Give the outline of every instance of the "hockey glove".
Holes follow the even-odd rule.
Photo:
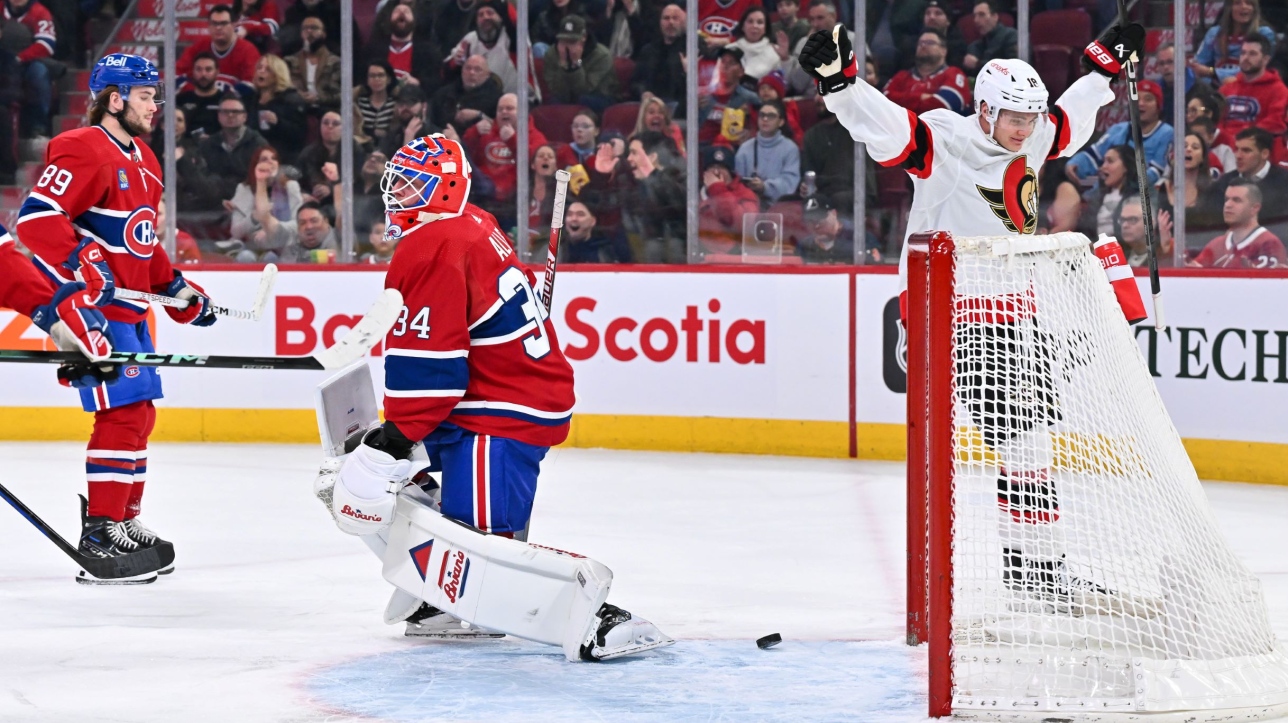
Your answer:
[[[370,431],[364,443],[347,456],[341,466],[332,490],[331,509],[340,530],[353,535],[368,535],[380,532],[392,524],[398,489],[410,472],[410,462],[405,459],[397,459],[389,453],[370,446],[367,441],[380,436],[380,429]]]
[[[1081,63],[1087,70],[1097,72],[1113,80],[1118,76],[1125,63],[1133,57],[1142,59],[1145,39],[1145,29],[1138,23],[1131,23],[1124,27],[1116,24],[1105,30],[1099,38],[1087,46]]]
[[[112,352],[111,332],[104,317],[91,303],[83,283],[75,282],[64,285],[56,291],[49,304],[36,308],[32,315],[33,323],[50,335],[60,350],[82,352],[90,361],[65,364],[59,367],[57,375],[62,385],[80,388],[91,387],[114,382],[118,377],[119,370],[116,364],[97,364],[92,362],[107,358]]]
[[[1134,324],[1147,319],[1147,314],[1133,272],[1120,245],[1116,239],[1102,233],[1093,248],[1112,286],[1117,300],[1129,324]]]
[[[176,268],[174,272],[174,278],[166,288],[164,294],[171,297],[189,301],[188,307],[182,309],[166,306],[166,311],[173,320],[179,323],[203,327],[213,325],[217,319],[212,310],[209,297],[200,286],[188,280]]]
[[[77,278],[84,283],[91,305],[102,306],[110,303],[114,297],[115,286],[114,277],[97,243],[87,240],[78,247],[76,254],[78,265],[75,272]]]
[[[857,68],[855,56],[848,34],[844,26],[838,23],[830,32],[825,30],[816,32],[809,37],[799,56],[799,63],[806,72],[816,80],[820,95],[824,95],[842,90],[855,83],[857,76]]]

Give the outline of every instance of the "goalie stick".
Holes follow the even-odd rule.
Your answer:
[[[106,580],[137,576],[165,568],[173,562],[173,549],[169,548],[162,553],[155,548],[149,548],[108,558],[91,557],[83,554],[60,535],[6,488],[0,484],[0,496],[68,556],[77,563],[90,575],[99,579]]]
[[[215,304],[210,304],[211,313],[236,319],[254,321],[259,321],[267,304],[278,270],[276,266],[270,263],[264,267],[254,304],[250,310],[233,309]],[[188,300],[157,294],[126,289],[117,289],[114,294],[117,298],[152,302],[165,306],[183,309],[190,305]]]
[[[1130,115],[1130,128],[1135,152],[1140,199],[1146,235],[1149,269],[1155,328],[1160,331],[1166,328],[1163,312],[1163,306],[1157,256],[1159,239],[1153,217],[1149,183],[1141,127],[1138,88],[1139,59],[1134,52],[1125,64],[1128,92],[1128,104]],[[1125,27],[1128,22],[1126,0],[1117,0],[1119,15],[1119,27]]]
[[[556,185],[553,203],[551,229],[542,294],[542,301],[548,315],[552,312],[551,308],[556,270],[559,240],[564,222],[566,196],[571,175],[567,170],[559,170],[555,172]]]
[[[333,370],[343,368],[363,357],[382,339],[396,321],[401,311],[403,302],[401,294],[396,289],[385,289],[363,318],[341,339],[331,346],[313,355],[297,357],[277,356],[254,357],[246,356],[162,354],[142,352],[115,352],[105,359],[93,363],[196,368],[310,370]],[[78,352],[63,352],[0,350],[0,362],[33,363],[87,363],[86,357]]]

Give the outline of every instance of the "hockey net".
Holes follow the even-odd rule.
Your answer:
[[[998,719],[1169,719],[1168,711],[1200,711],[1177,720],[1252,720],[1288,712],[1288,660],[1274,637],[1257,578],[1237,559],[1221,535],[1194,470],[1088,239],[1078,234],[955,239],[943,232],[914,236],[909,242],[908,354],[909,484],[909,642],[929,642],[931,714]]]

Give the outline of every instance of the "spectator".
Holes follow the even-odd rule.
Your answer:
[[[884,92],[891,100],[917,114],[939,108],[946,108],[964,116],[973,112],[970,84],[962,69],[946,65],[947,42],[939,32],[928,30],[922,33],[916,44],[915,67],[911,70],[902,70],[895,74],[886,85]]]
[[[800,39],[793,47],[789,57],[782,65],[789,95],[813,95],[816,91],[815,81],[799,66],[797,61],[808,37]],[[810,33],[822,31],[831,31],[837,23],[838,17],[837,7],[832,0],[810,0],[808,18]],[[854,33],[847,28],[846,31],[849,35],[853,47]]]
[[[180,264],[202,264],[202,256],[197,243],[193,236],[181,229],[176,228],[174,259]],[[155,224],[155,233],[157,245],[163,246],[167,236],[167,215],[164,197],[157,204]]]
[[[386,235],[386,222],[384,218],[379,218],[372,223],[368,231],[367,241],[372,251],[362,254],[359,260],[361,263],[381,265],[386,265],[390,263],[398,242],[399,237]]]
[[[548,90],[546,101],[550,103],[580,104],[600,112],[615,101],[618,94],[618,86],[613,59],[608,51],[587,34],[585,20],[579,15],[567,15],[557,34],[557,43],[545,57],[543,73]]]
[[[1219,124],[1221,119],[1225,97],[1201,84],[1196,86],[1187,94],[1186,117],[1187,124],[1191,124],[1200,118],[1208,118]]]
[[[309,264],[316,263],[333,263],[338,249],[338,242],[331,220],[323,208],[313,203],[304,203],[298,209],[294,221],[280,222],[270,216],[271,223],[275,228],[268,233],[278,235],[285,240],[280,257],[283,263]]]
[[[219,132],[219,104],[222,97],[232,89],[219,81],[218,61],[212,53],[202,53],[195,58],[185,89],[176,94],[175,104],[187,114],[189,132],[196,138],[200,139]]]
[[[210,53],[218,59],[219,79],[229,87],[241,90],[238,86],[248,87],[251,83],[260,54],[253,44],[237,35],[233,22],[233,15],[231,6],[220,4],[212,7],[207,14],[209,35],[194,40],[181,55],[176,64],[176,71],[181,81],[189,76],[196,58],[203,53]]]
[[[11,108],[19,105],[24,98],[23,83],[23,75],[20,62],[15,54],[0,43],[0,185],[12,185],[16,183],[17,160],[14,153],[16,146],[14,117]]]
[[[979,35],[978,39],[969,44],[963,63],[964,69],[973,74],[989,61],[1000,58],[1014,58],[1018,56],[1018,35],[1016,30],[1001,24],[998,12],[998,0],[984,0],[975,4],[973,11],[973,19]]]
[[[1185,135],[1185,146],[1182,158],[1185,176],[1183,188],[1187,230],[1211,231],[1221,227],[1221,197],[1215,189],[1216,183],[1209,161],[1208,145],[1200,134],[1192,130]],[[1172,180],[1170,167],[1162,182],[1163,190],[1159,204],[1159,213],[1171,215],[1177,203],[1177,195]]]
[[[775,43],[779,43],[779,33],[785,34],[787,38],[787,48],[794,48],[798,42],[809,35],[810,31],[809,23],[799,17],[800,4],[799,0],[779,0],[776,6],[770,29],[770,37],[774,38]]]
[[[704,145],[718,143],[732,147],[743,142],[752,135],[755,121],[754,114],[760,103],[758,95],[741,84],[743,75],[742,50],[735,47],[726,47],[719,51],[717,65],[717,84],[713,91],[703,88],[699,89],[699,142]]]
[[[711,146],[702,153],[702,201],[699,208],[699,231],[704,248],[710,253],[729,253],[739,247],[742,239],[743,214],[759,212],[759,200],[756,194],[741,181],[734,171],[734,152],[722,146]]]
[[[1226,99],[1225,116],[1220,128],[1227,136],[1236,137],[1243,129],[1253,126],[1263,128],[1273,135],[1282,135],[1288,128],[1284,113],[1288,110],[1288,90],[1276,71],[1267,67],[1272,54],[1272,43],[1257,33],[1244,39],[1239,62],[1239,73],[1221,86],[1221,93]]]
[[[3,19],[9,27],[5,28],[5,49],[16,54],[27,93],[22,109],[25,121],[20,126],[20,135],[27,137],[50,137],[50,113],[53,97],[53,80],[48,62],[52,61],[57,41],[54,20],[49,10],[37,0],[6,0],[3,4]]]
[[[1148,241],[1140,196],[1138,194],[1125,198],[1120,208],[1118,239],[1126,256],[1128,265],[1134,267],[1147,266],[1149,257]],[[1166,238],[1161,236],[1158,251],[1158,266],[1173,266],[1173,242],[1169,232]],[[1160,227],[1163,219],[1167,219],[1166,211],[1160,211]]]
[[[199,147],[207,169],[218,185],[221,199],[231,198],[237,187],[247,176],[254,151],[267,143],[259,133],[246,126],[247,116],[246,103],[235,93],[230,92],[220,101],[219,110],[220,132],[202,140]]]
[[[275,55],[263,55],[257,64],[253,82],[257,95],[254,99],[253,105],[257,130],[281,155],[282,162],[293,165],[305,141],[308,129],[305,113],[305,102],[291,84],[289,69],[285,61]]]
[[[642,253],[632,254],[646,263],[683,263],[687,261],[686,231],[687,203],[684,177],[677,171],[678,149],[666,135],[652,131],[635,134],[630,140],[627,160],[635,181],[625,205],[632,224],[640,235]]]
[[[276,261],[287,240],[280,234],[269,235],[270,218],[280,222],[290,222],[303,202],[299,184],[282,173],[279,155],[272,146],[261,146],[255,151],[250,169],[244,182],[238,184],[234,196],[226,205],[231,214],[230,234],[232,241],[228,250],[236,252],[236,260],[240,262]]]
[[[302,27],[304,19],[314,17],[322,19],[325,30],[325,43],[332,54],[338,55],[340,48],[340,39],[342,30],[340,0],[297,0],[286,7],[283,24],[277,36],[284,54],[293,54],[302,48]],[[355,45],[361,36],[356,20],[350,18]]]
[[[530,190],[528,222],[534,258],[544,258],[549,241],[549,222],[553,214],[553,203],[556,185],[555,173],[559,168],[556,152],[552,145],[546,144],[535,149],[529,167],[530,173]]]
[[[640,5],[642,0],[613,0],[607,4],[606,13],[600,20],[595,20],[593,15],[588,16],[593,34],[614,58],[631,58],[637,46],[637,37],[642,39],[641,28],[643,21]],[[654,2],[657,0],[643,0],[645,2]]]
[[[1100,233],[1118,237],[1118,227],[1122,201],[1127,196],[1139,193],[1139,186],[1135,151],[1131,146],[1123,144],[1114,146],[1106,150],[1098,174],[1098,183],[1078,198],[1079,189],[1072,183],[1064,182],[1059,186],[1052,213],[1062,231],[1068,228],[1067,218],[1077,217],[1074,230],[1095,239]]]
[[[376,29],[362,56],[370,60],[384,60],[393,70],[393,84],[400,85],[412,84],[420,86],[427,96],[440,86],[442,57],[434,54],[432,44],[427,42],[413,42],[417,29],[417,17],[413,5],[400,2],[390,2],[380,11],[381,20],[377,22]]]
[[[869,0],[866,34],[869,51],[868,57],[876,61],[882,77],[890,77],[899,69],[905,68],[907,61],[912,59],[918,37],[923,29],[925,4],[924,0]]]
[[[261,53],[275,49],[275,37],[279,30],[279,20],[281,16],[275,0],[243,0],[235,5],[240,5],[240,11],[235,28],[236,36],[250,41]]]
[[[1236,161],[1234,149],[1225,135],[1221,133],[1215,121],[1208,117],[1200,117],[1189,125],[1189,131],[1196,134],[1202,139],[1210,157],[1209,166],[1219,175],[1236,170]]]
[[[1158,78],[1158,82],[1163,91],[1160,116],[1165,123],[1174,126],[1174,104],[1175,92],[1174,85],[1175,57],[1176,53],[1174,44],[1170,42],[1163,42],[1155,53],[1155,72]],[[1194,74],[1192,69],[1187,68],[1185,90],[1188,94],[1194,83]]]
[[[434,2],[432,6],[434,10],[432,28],[430,32],[430,40],[434,53],[439,57],[447,57],[472,28],[480,0],[442,0]]]
[[[177,185],[177,206],[179,213],[185,216],[198,215],[206,218],[194,220],[212,221],[213,217],[205,215],[213,212],[221,216],[221,202],[228,197],[221,195],[217,182],[210,177],[198,147],[198,141],[187,132],[186,112],[179,106],[175,113],[175,133],[176,137],[175,154]],[[165,157],[164,133],[153,132],[151,147],[158,159]]]
[[[572,120],[571,126],[572,142],[568,147],[576,157],[575,163],[584,164],[596,151],[598,147],[598,137],[600,130],[598,118],[592,110],[582,110]]]
[[[854,227],[850,221],[840,218],[835,207],[826,195],[815,195],[804,199],[804,222],[807,234],[798,242],[798,251],[805,263],[814,264],[854,264]]]
[[[803,141],[804,133],[801,125],[798,104],[799,100],[789,100],[785,98],[786,88],[782,71],[775,71],[762,78],[757,88],[757,94],[763,104],[773,100],[783,101],[786,111],[786,122],[783,132],[799,145]]]
[[[739,18],[751,7],[759,4],[759,0],[706,0],[699,3],[697,27],[704,36],[707,44],[713,50],[723,48],[734,41],[733,30],[737,26]]]
[[[686,14],[681,5],[670,3],[663,8],[660,18],[660,35],[655,41],[642,47],[637,57],[632,79],[632,94],[637,97],[649,92],[676,107],[675,116],[683,119],[686,99],[685,82],[687,75],[687,66],[684,58]]]
[[[325,205],[333,204],[332,181],[327,177],[331,175],[338,176],[338,171],[341,161],[341,151],[340,144],[344,136],[341,116],[338,111],[327,111],[321,118],[319,128],[319,140],[303,149],[298,158],[297,165],[301,174],[302,188],[307,194],[306,199]],[[362,162],[369,150],[355,138],[352,142],[354,163]],[[329,164],[333,167],[329,175],[324,168]]]
[[[373,219],[382,216],[385,209],[380,186],[388,158],[380,150],[375,150],[365,156],[354,184],[354,200],[353,205],[354,217],[358,219]],[[478,194],[480,198],[485,197],[490,191],[490,181],[480,185],[478,180],[485,178],[476,174],[473,178],[471,196]],[[333,179],[326,173],[331,169],[324,167],[325,180],[334,184],[340,179],[337,174]],[[334,198],[338,190],[332,185],[332,197]],[[481,190],[481,185],[486,185],[489,191]]]
[[[1223,212],[1223,218],[1227,227],[1227,232],[1212,239],[1208,244],[1189,265],[1212,268],[1251,268],[1258,269],[1288,267],[1284,244],[1277,236],[1260,225],[1259,216],[1263,203],[1262,189],[1254,182],[1241,178],[1233,181],[1225,190]]]
[[[431,126],[426,116],[428,106],[425,95],[420,86],[410,84],[401,87],[394,93],[395,105],[395,113],[389,130],[378,147],[385,156],[393,157],[401,147],[412,140],[442,130]]]
[[[662,133],[672,140],[681,158],[687,157],[683,131],[678,123],[673,120],[667,105],[659,98],[650,93],[646,93],[641,97],[639,112],[633,134],[638,134],[646,130]]]
[[[1264,129],[1253,127],[1244,129],[1235,138],[1236,170],[1221,177],[1216,184],[1217,198],[1226,199],[1225,189],[1241,178],[1258,184],[1265,201],[1264,211],[1261,215],[1263,221],[1277,222],[1288,216],[1288,169],[1273,163],[1271,157],[1274,138]]]
[[[361,119],[361,129],[362,135],[372,139],[377,144],[381,143],[387,133],[394,115],[396,102],[391,91],[393,71],[385,59],[370,60],[366,66],[364,84],[358,88],[355,94],[355,117]]]
[[[1199,78],[1204,78],[1218,86],[1228,82],[1241,70],[1243,45],[1248,38],[1259,36],[1263,37],[1272,44],[1275,40],[1274,30],[1262,23],[1259,0],[1227,0],[1218,23],[1209,29],[1189,65]]]
[[[502,94],[501,82],[490,72],[485,56],[477,55],[466,60],[457,79],[439,88],[435,93],[431,103],[431,121],[442,128],[451,125],[460,135],[482,118],[495,116],[497,101]]]
[[[967,45],[965,39],[945,4],[945,0],[927,0],[923,16],[923,26],[925,30],[933,30],[938,32],[946,39],[947,47],[947,55],[946,62],[951,66],[961,67],[965,57]]]
[[[1152,186],[1158,182],[1167,165],[1167,153],[1173,138],[1173,128],[1160,120],[1161,88],[1153,81],[1143,80],[1138,83],[1139,113],[1149,182]],[[1086,188],[1094,187],[1097,183],[1097,171],[1108,149],[1115,146],[1133,143],[1130,122],[1124,121],[1112,126],[1093,144],[1073,156],[1065,166],[1066,177],[1071,181]]]
[[[327,47],[325,25],[320,17],[307,17],[301,22],[300,33],[303,44],[301,50],[286,59],[288,64],[293,85],[313,112],[339,108],[341,65],[341,59]]]
[[[518,76],[513,57],[516,50],[513,30],[505,4],[499,0],[481,0],[475,4],[474,29],[465,35],[456,46],[447,61],[451,68],[460,68],[467,58],[481,54],[487,59],[489,68],[500,80],[504,93],[517,93]]]
[[[485,176],[494,184],[495,188],[488,210],[496,207],[499,211],[507,203],[512,207],[493,214],[506,213],[507,217],[514,218],[513,200],[517,183],[517,167],[516,162],[517,142],[518,104],[516,95],[507,93],[499,99],[495,121],[485,119],[468,130],[461,140],[474,166],[475,173]],[[548,142],[529,117],[529,146],[536,149]]]
[[[768,16],[765,10],[759,6],[752,6],[745,11],[733,31],[734,41],[725,47],[738,48],[743,51],[745,75],[758,80],[776,69],[782,61],[787,59],[789,47],[785,42],[780,46],[771,40],[768,34]]]
[[[631,258],[629,245],[623,242],[619,236],[614,240],[610,240],[597,226],[597,219],[589,206],[581,200],[573,200],[568,205],[561,239],[567,246],[561,244],[560,252],[564,252],[564,260],[569,263],[630,263]]]
[[[851,209],[854,204],[854,142],[849,133],[839,122],[823,101],[823,96],[815,96],[818,119],[815,125],[806,131],[801,156],[801,170],[803,176],[813,171],[815,175],[815,190],[806,189],[801,195],[822,195],[828,200],[832,208]]]
[[[591,16],[583,0],[551,0],[538,14],[537,12],[531,23],[531,37],[533,44],[534,57],[542,57],[557,43],[557,36],[568,16],[575,15],[585,19]]]
[[[785,106],[781,100],[772,100],[763,104],[758,115],[758,134],[740,146],[735,157],[734,170],[745,186],[756,194],[763,209],[783,197],[795,193],[800,181],[800,156],[798,146],[781,132],[786,114]]]

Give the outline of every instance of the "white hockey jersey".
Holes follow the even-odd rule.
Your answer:
[[[866,143],[869,155],[883,166],[902,166],[913,178],[914,192],[905,238],[917,232],[941,230],[960,236],[986,236],[1034,234],[1038,224],[1039,174],[1046,160],[1075,154],[1091,137],[1099,108],[1115,99],[1107,78],[1094,72],[1075,81],[1041,119],[1018,153],[1004,149],[984,134],[977,113],[966,118],[946,109],[929,110],[919,116],[898,105],[860,79],[850,88],[825,96],[825,103],[856,141]],[[900,263],[901,305],[904,309],[907,247],[905,242]]]

